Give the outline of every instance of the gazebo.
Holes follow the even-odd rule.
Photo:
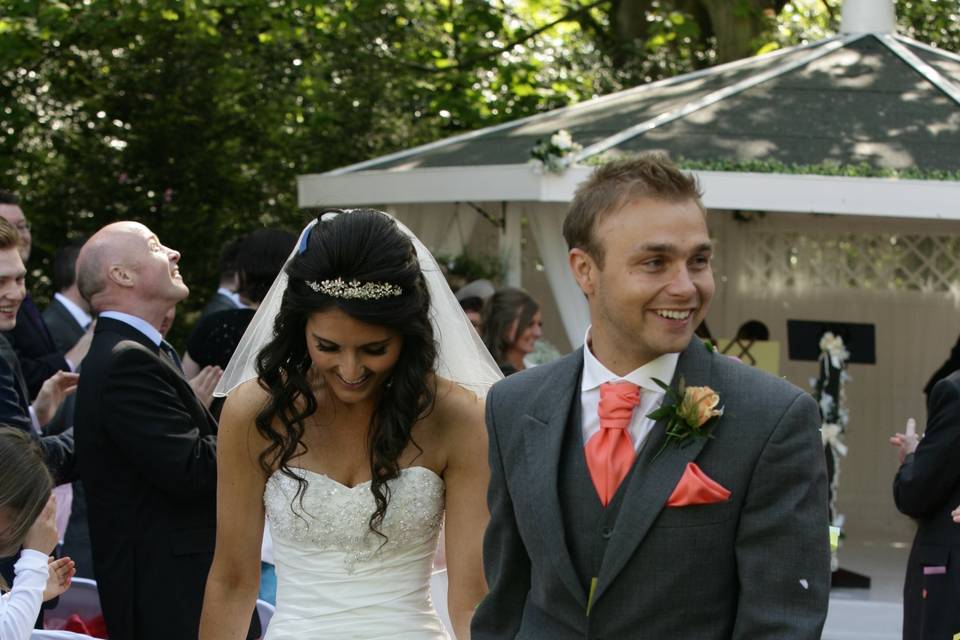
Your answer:
[[[585,303],[568,272],[560,225],[576,186],[590,172],[589,163],[602,156],[651,150],[665,151],[699,176],[717,249],[718,293],[707,321],[716,336],[731,337],[743,320],[761,319],[780,346],[780,374],[806,389],[817,368],[810,362],[789,359],[786,329],[788,319],[871,324],[875,329],[876,364],[851,364],[849,449],[840,496],[853,535],[880,535],[885,540],[906,541],[911,523],[895,513],[888,492],[897,461],[885,440],[908,416],[925,417],[922,385],[945,358],[960,329],[960,116],[960,57],[897,34],[892,1],[847,0],[839,36],[660,81],[549,112],[457,136],[321,174],[300,176],[298,187],[301,207],[374,205],[396,213],[434,249],[446,253],[493,242],[506,267],[505,283],[524,286],[543,302],[546,320],[560,320],[563,329],[547,336],[562,348],[579,346],[588,322]],[[561,129],[582,147],[559,173],[529,164],[531,148]]]

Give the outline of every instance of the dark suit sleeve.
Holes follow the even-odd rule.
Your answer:
[[[960,481],[960,390],[952,377],[939,381],[932,389],[929,403],[930,411],[926,429],[914,453],[907,456],[897,473],[894,482],[894,498],[897,508],[904,514],[918,518],[926,517],[941,509]]]
[[[202,436],[171,380],[172,373],[152,354],[142,349],[126,349],[117,354],[103,389],[102,398],[110,398],[111,406],[103,411],[103,429],[111,439],[142,472],[145,479],[164,491],[182,497],[216,495],[216,447],[214,434]]]
[[[40,355],[30,353],[23,344],[26,328],[19,332],[17,328],[5,334],[7,338],[18,357],[31,400],[36,397],[44,381],[59,371],[71,371],[70,366],[62,355],[57,352],[53,352]]]
[[[489,593],[476,609],[471,626],[471,637],[475,639],[503,639],[516,637],[521,624],[525,604],[530,585],[530,559],[517,527],[512,500],[507,486],[496,423],[496,401],[495,386],[487,398],[486,419],[489,437],[489,460],[491,475],[488,491],[488,504],[490,512],[490,520],[484,536],[483,554],[484,570],[489,589]]]
[[[0,357],[0,424],[17,427],[29,432],[33,430],[31,418],[24,411],[20,401],[20,395],[17,390],[17,382],[13,372],[5,358]]]
[[[56,485],[75,482],[78,478],[75,462],[75,454],[73,429],[72,427],[59,434],[40,438],[40,444],[43,451],[44,460],[53,475]]]
[[[740,518],[735,549],[740,590],[733,638],[740,640],[776,639],[781,640],[814,640],[820,638],[827,611],[830,583],[830,564],[827,483],[824,452],[819,431],[820,416],[816,401],[802,392],[793,399],[772,432],[756,463]]]

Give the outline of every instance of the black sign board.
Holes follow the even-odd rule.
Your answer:
[[[814,361],[819,359],[820,353],[819,342],[824,333],[830,332],[841,337],[845,346],[851,355],[848,362],[860,364],[876,364],[875,345],[875,325],[870,324],[827,321],[787,320],[787,327],[789,360]]]

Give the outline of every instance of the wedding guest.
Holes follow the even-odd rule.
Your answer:
[[[19,309],[25,297],[24,279],[26,271],[18,250],[19,239],[17,230],[4,219],[0,217],[0,306],[5,310],[0,315],[0,344],[0,423],[17,427],[39,442],[44,454],[45,461],[60,483],[65,483],[56,489],[59,496],[57,519],[59,531],[63,533],[70,513],[72,493],[68,484],[75,475],[73,432],[69,429],[55,435],[42,436],[42,430],[48,426],[66,396],[73,391],[77,383],[77,374],[59,371],[45,381],[32,404],[19,360],[5,337],[16,325]],[[0,556],[0,574],[11,580],[17,558]]]
[[[931,392],[935,384],[955,371],[960,369],[960,337],[953,346],[947,359],[931,376],[923,388],[923,392],[928,401],[928,414],[929,412],[929,402]]]
[[[927,425],[921,440],[915,432],[915,422],[911,419],[903,433],[897,433],[889,440],[898,450],[900,465],[893,484],[895,504],[901,512],[916,519],[917,529],[907,566],[904,587],[903,639],[910,640],[952,638],[960,629],[960,568],[955,560],[960,552],[960,527],[955,526],[957,511],[955,507],[960,500],[960,372],[955,370],[934,385],[929,396]]]
[[[538,303],[528,294],[520,289],[507,287],[497,290],[485,304],[482,322],[483,328],[482,337],[485,344],[504,374],[508,376],[526,368],[524,357],[533,352],[537,341],[542,336],[542,317]]]
[[[196,637],[205,581],[211,563],[215,531],[216,467],[216,423],[192,389],[163,340],[159,329],[170,308],[190,293],[178,270],[179,252],[163,245],[155,233],[140,223],[123,221],[104,226],[82,247],[77,263],[78,286],[98,318],[93,343],[83,365],[76,401],[76,437],[78,466],[86,493],[94,565],[106,627],[111,640],[154,640]]]
[[[60,248],[55,252],[53,262],[53,284],[56,292],[50,303],[44,310],[42,315],[59,352],[65,355],[73,348],[91,325],[92,319],[88,303],[82,298],[76,285],[75,263],[83,242],[68,245]]]
[[[204,307],[200,318],[224,310],[242,308],[242,304],[237,293],[238,283],[237,260],[240,246],[243,237],[230,240],[222,247],[218,265],[219,277],[218,288]]]
[[[93,331],[87,330],[78,342],[65,354],[60,353],[40,313],[28,291],[17,313],[16,327],[4,333],[20,361],[30,398],[35,398],[44,382],[58,371],[75,371],[88,350]],[[28,264],[32,249],[31,225],[20,207],[18,198],[12,193],[0,190],[0,216],[17,229],[19,236],[19,252],[24,265]]]
[[[495,292],[495,288],[489,280],[479,279],[468,283],[456,291],[456,297],[461,307],[478,334],[482,334],[482,314],[484,305]]]
[[[237,292],[242,307],[223,310],[202,317],[190,335],[184,362],[185,375],[193,376],[203,367],[212,365],[225,368],[260,303],[281,270],[296,241],[296,236],[283,229],[259,229],[245,236],[239,244],[235,264],[238,282]]]
[[[35,442],[22,430],[0,425],[0,505],[0,556],[10,556],[20,553],[14,568],[12,584],[0,577],[0,591],[5,592],[0,599],[0,637],[4,640],[25,640],[30,637],[39,614],[42,602],[55,598],[68,588],[74,573],[72,561],[68,558],[52,560],[50,556],[59,539],[55,520],[56,506],[51,493],[53,481],[44,463],[42,452]]]

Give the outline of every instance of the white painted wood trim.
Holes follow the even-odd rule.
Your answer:
[[[900,58],[956,103],[960,105],[960,89],[909,49],[890,35],[878,36],[881,42],[896,55]]]
[[[960,62],[960,55],[940,48],[934,47],[930,45],[902,35],[897,34],[893,36],[895,39],[903,44],[918,48],[933,54],[958,62]]]
[[[960,182],[945,181],[731,172],[695,171],[704,192],[704,203],[708,208],[876,216],[915,219],[941,219],[960,220]],[[319,174],[300,176],[298,180],[299,203],[300,207],[377,205],[438,202],[491,201],[570,202],[577,185],[589,176],[592,167],[575,166],[560,174],[540,174],[527,164],[419,169],[404,171],[373,171],[334,176]]]
[[[919,219],[941,219],[960,220],[960,182],[945,181],[803,175],[717,172],[696,172],[704,193],[704,204],[710,209],[734,209],[764,211],[859,215]]]

